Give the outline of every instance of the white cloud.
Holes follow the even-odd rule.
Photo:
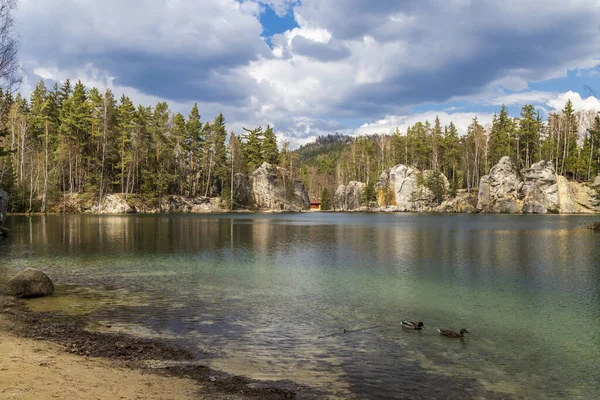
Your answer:
[[[195,100],[201,105],[204,117],[223,111],[232,129],[271,123],[282,138],[299,144],[311,137],[337,131],[361,133],[388,132],[439,115],[444,124],[452,119],[463,133],[475,114],[468,112],[469,104],[488,105],[533,103],[550,110],[560,108],[569,97],[577,107],[598,107],[594,101],[575,94],[527,90],[530,82],[565,76],[569,70],[587,71],[600,65],[600,36],[597,31],[600,9],[595,0],[560,2],[509,0],[502,2],[487,0],[423,0],[418,2],[355,0],[147,0],[144,5],[120,0],[21,0],[16,22],[22,38],[22,56],[26,69],[53,79],[80,78],[88,85],[113,87],[116,95],[123,91],[136,101],[146,104],[167,99],[174,109],[188,110]],[[259,17],[268,5],[281,17],[292,10],[299,27],[272,37],[273,50],[264,43]],[[412,115],[407,110],[416,105],[449,103],[452,99],[467,102],[461,110],[450,107],[444,111]],[[335,121],[347,119],[378,121],[354,130]],[[482,124],[491,121],[491,114],[479,114]]]
[[[355,130],[353,134],[391,134],[398,128],[402,133],[406,132],[408,128],[419,122],[429,121],[432,126],[437,116],[439,118],[442,126],[449,125],[452,121],[460,134],[466,134],[468,127],[476,116],[479,123],[484,126],[491,125],[493,114],[487,113],[458,112],[453,113],[434,111],[427,112],[419,113],[403,116],[389,116],[373,123],[368,123]]]
[[[580,94],[572,91],[568,91],[568,92],[560,94],[552,99],[548,100],[546,104],[554,110],[558,111],[563,109],[568,100],[571,100],[573,107],[575,111],[591,110],[600,112],[600,101],[594,97],[591,96],[586,98],[582,98]]]

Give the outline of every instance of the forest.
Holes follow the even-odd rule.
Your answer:
[[[503,156],[509,155],[520,169],[542,160],[552,160],[558,174],[580,181],[592,179],[600,172],[600,116],[593,112],[575,112],[570,100],[561,112],[550,113],[545,121],[531,104],[523,106],[518,117],[511,117],[504,105],[494,117],[491,126],[483,127],[475,117],[465,134],[461,136],[453,123],[443,127],[439,120],[419,122],[402,132],[357,137],[334,134],[320,137],[314,142],[292,150],[288,142],[279,144],[271,126],[246,128],[241,132],[227,132],[225,118],[221,113],[212,120],[203,121],[196,104],[186,116],[172,112],[166,102],[160,102],[153,107],[136,105],[124,94],[117,100],[110,90],[103,92],[68,80],[49,89],[41,79],[28,99],[18,94],[0,93],[0,134],[2,138],[0,153],[0,186],[10,194],[12,212],[47,212],[64,197],[76,193],[91,196],[99,202],[109,193],[136,194],[153,200],[169,195],[222,197],[224,204],[230,204],[232,175],[239,173],[251,173],[264,161],[285,168],[293,179],[302,179],[312,199],[320,199],[324,191],[332,195],[338,185],[354,180],[373,185],[384,170],[398,164],[410,165],[422,170],[437,171],[447,177],[453,190],[477,188],[479,180]]]

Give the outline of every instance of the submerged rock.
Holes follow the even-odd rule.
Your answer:
[[[43,271],[32,268],[27,268],[9,281],[6,287],[6,294],[12,296],[23,298],[38,297],[50,295],[54,293],[54,287],[53,283],[47,275]]]

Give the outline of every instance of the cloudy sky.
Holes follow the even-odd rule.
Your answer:
[[[281,138],[298,145],[326,133],[385,133],[439,115],[444,124],[452,120],[463,130],[475,114],[486,124],[504,102],[516,117],[521,105],[532,102],[544,113],[561,108],[570,97],[577,108],[600,109],[600,104],[585,87],[600,91],[600,3],[596,0],[287,0],[21,0],[15,21],[21,44],[20,57],[27,75],[21,91],[27,94],[41,77],[50,83],[70,78],[102,89],[109,87],[118,95],[124,93],[139,103],[152,105],[161,100],[168,101],[172,109],[187,115],[193,103],[198,101],[203,120],[212,120],[218,112],[223,112],[231,130],[271,123]]]

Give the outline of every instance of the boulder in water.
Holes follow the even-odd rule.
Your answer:
[[[23,298],[40,297],[53,294],[54,290],[54,284],[44,272],[40,270],[32,268],[27,268],[9,281],[6,287],[6,294],[12,296]]]

